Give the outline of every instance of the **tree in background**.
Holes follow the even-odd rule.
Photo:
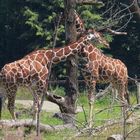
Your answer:
[[[43,1],[37,0],[21,0],[23,1],[15,0],[0,0],[0,27],[1,31],[0,38],[0,67],[7,63],[18,59],[37,48],[51,48],[52,46],[53,39],[55,27],[57,23],[59,13],[64,11],[64,5],[62,0],[53,1],[49,0],[48,1],[42,0]],[[115,57],[120,59],[124,61],[127,65],[129,70],[129,75],[133,76],[136,75],[139,77],[140,60],[140,56],[139,51],[140,51],[139,32],[140,28],[139,24],[140,10],[138,0],[133,1],[133,0],[126,1],[120,0],[119,1],[111,0],[107,1],[103,0],[105,5],[104,7],[88,5],[81,5],[76,7],[78,12],[84,21],[86,27],[98,27],[98,25],[104,25],[105,20],[102,15],[108,19],[110,18],[111,12],[114,12],[111,8],[114,4],[119,5],[120,1],[121,2],[128,5],[132,5],[130,9],[133,14],[134,14],[134,18],[129,22],[128,26],[123,29],[129,32],[127,36],[116,36],[111,44],[111,51],[106,51]],[[58,29],[57,43],[56,47],[64,45],[65,41],[65,37],[64,22],[62,22]],[[55,74],[54,79],[58,78],[60,79],[64,79],[64,75],[66,74],[65,70],[62,70],[61,67],[65,67],[65,64],[61,63],[60,65],[54,67]],[[122,20],[123,25],[127,20]],[[110,12],[104,12],[108,10],[106,9],[110,9]]]
[[[0,46],[1,50],[0,51],[1,57],[0,55],[1,60],[0,65],[1,67],[6,63],[16,60],[22,57],[26,54],[38,48],[44,48],[42,47],[48,48],[52,46],[53,38],[53,34],[57,18],[57,16],[60,13],[63,6],[62,0],[53,1],[25,0],[20,1],[18,0],[12,0],[10,1],[6,0],[1,0],[0,5],[0,26],[1,30],[0,39]],[[57,37],[58,44],[64,44],[64,34],[61,34],[62,32],[64,33],[64,26],[60,26],[58,32],[58,39]],[[63,41],[59,41],[62,39],[63,37]]]

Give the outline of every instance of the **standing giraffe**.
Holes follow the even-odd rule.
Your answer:
[[[98,49],[93,45],[89,43],[86,47],[84,47],[82,51],[82,55],[87,61],[86,65],[84,66],[85,70],[84,72],[83,70],[83,75],[87,84],[88,88],[88,97],[90,105],[90,118],[89,122],[91,122],[92,121],[92,115],[93,105],[95,98],[95,91],[96,83],[112,83],[113,87],[114,88],[118,90],[118,94],[121,100],[121,104],[124,106],[128,105],[129,103],[129,99],[127,89],[128,79],[128,75],[127,68],[123,62],[118,59],[116,59],[109,57],[105,55]],[[90,124],[91,127],[93,125],[90,123],[88,124]],[[124,109],[126,109],[125,107]]]
[[[16,92],[19,86],[25,86],[29,88],[32,91],[34,100],[34,114],[33,119],[35,119],[36,120],[39,113],[40,107],[41,102],[40,101],[43,95],[47,91],[49,68],[50,64],[56,64],[71,55],[75,55],[76,53],[80,52],[83,47],[86,47],[86,45],[89,40],[96,39],[96,34],[95,36],[93,31],[92,33],[85,35],[81,37],[75,42],[69,45],[62,48],[58,48],[46,50],[44,49],[37,50],[27,55],[23,58],[19,60],[5,65],[2,69],[0,73],[0,80],[6,92],[8,99],[8,106],[7,106],[12,117],[15,121],[16,118],[14,110],[14,106],[15,102]]]
[[[81,54],[85,61],[86,59],[86,63],[84,66],[84,71],[82,72],[85,80],[88,87],[88,98],[90,107],[89,112],[89,127],[93,126],[92,125],[93,111],[93,106],[95,98],[95,91],[96,83],[112,83],[113,87],[114,88],[118,90],[118,93],[121,100],[121,102],[123,106],[129,104],[129,99],[127,87],[128,81],[128,73],[127,68],[123,62],[117,59],[114,59],[105,55],[94,45],[89,42],[88,42],[86,46],[87,47],[84,47],[81,53]],[[83,22],[78,14],[75,11],[75,15],[77,26],[77,30],[78,34],[79,34],[85,30]],[[98,41],[98,42],[104,44],[108,49],[109,47],[109,45],[107,41],[103,38],[101,33],[94,31],[95,35],[96,33],[96,38],[100,39]],[[124,34],[126,33],[118,32],[116,33],[119,34]],[[112,32],[112,30],[109,31]]]

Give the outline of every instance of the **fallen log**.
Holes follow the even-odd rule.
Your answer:
[[[9,120],[0,120],[0,128],[6,127],[10,128],[15,127],[31,127],[35,128],[36,126],[36,122],[31,120],[15,120],[17,121]],[[75,128],[74,124],[67,124],[52,126],[53,125],[48,125],[40,123],[40,131],[45,132],[52,132],[57,131],[55,132],[61,131],[65,129],[73,129]]]

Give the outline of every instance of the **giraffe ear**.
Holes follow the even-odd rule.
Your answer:
[[[89,33],[94,34],[96,32],[95,29],[91,28],[89,29],[88,30],[87,28],[86,33]]]

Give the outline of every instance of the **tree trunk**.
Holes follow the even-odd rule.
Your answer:
[[[140,22],[140,7],[138,3],[138,0],[129,0],[129,3],[133,5],[130,7],[131,12],[134,12],[135,13],[134,16],[137,21]]]
[[[77,77],[77,68],[74,64],[78,63],[77,62],[77,56],[70,56],[67,60],[67,77],[68,75],[66,82],[66,87],[65,102],[62,107],[61,105],[60,108],[60,109],[62,113],[66,115],[67,113],[67,117],[65,116],[65,123],[68,123],[73,122],[73,118],[75,115],[76,105],[75,105],[77,97],[77,84],[78,86]],[[64,0],[65,12],[65,22],[66,40],[66,44],[68,44],[76,41],[77,36],[76,34],[75,19],[74,14],[74,10],[76,6],[76,1],[74,0]]]

